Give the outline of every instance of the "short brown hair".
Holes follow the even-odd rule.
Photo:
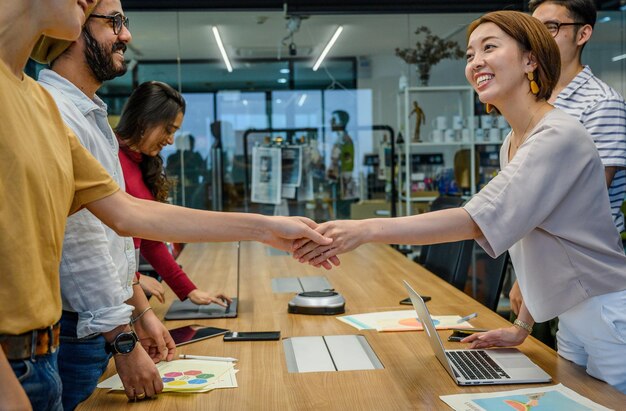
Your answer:
[[[522,50],[531,52],[537,61],[537,66],[535,79],[539,87],[539,91],[536,96],[537,100],[548,99],[551,95],[560,75],[561,60],[558,46],[544,25],[536,19],[524,13],[515,11],[495,11],[484,15],[470,24],[467,31],[468,41],[472,32],[480,25],[486,23],[492,23],[496,25],[507,34],[516,40]]]

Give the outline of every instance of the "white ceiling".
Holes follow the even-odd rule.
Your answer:
[[[280,43],[288,33],[286,26],[287,21],[282,13],[224,12],[131,12],[132,49],[140,52],[139,60],[176,59],[178,52],[178,32],[180,32],[180,58],[185,59],[219,59],[220,55],[211,31],[213,25],[217,25],[230,58],[237,58],[237,53],[257,57],[278,57]],[[298,57],[317,57],[338,26],[343,24],[344,30],[331,52],[329,57],[342,57],[386,54],[393,53],[394,47],[409,47],[417,38],[412,33],[419,25],[428,25],[438,36],[445,36],[470,22],[475,15],[447,15],[403,15],[313,16],[303,19],[299,30],[294,35],[293,40],[299,50]],[[454,38],[459,41],[463,40],[464,33],[462,29]],[[280,53],[286,56],[286,48]],[[310,56],[303,55],[308,49]]]
[[[133,37],[130,58],[135,50],[139,60],[176,60],[180,44],[180,59],[221,59],[210,26],[218,26],[228,54],[233,59],[243,53],[245,57],[278,57],[281,40],[288,34],[286,18],[282,12],[228,12],[195,11],[191,12],[129,12]],[[293,40],[299,51],[298,57],[316,58],[339,25],[344,25],[344,30],[328,57],[375,56],[393,54],[395,47],[412,47],[417,39],[413,32],[419,26],[427,26],[437,35],[454,39],[463,45],[465,37],[464,27],[479,14],[433,14],[405,15],[315,15],[303,20],[299,29],[294,35]],[[624,13],[611,12],[601,14],[613,16],[611,22],[598,24],[592,40],[594,47],[609,47],[609,43],[620,43],[624,34]],[[284,48],[280,53],[285,57],[287,52]],[[303,55],[308,49],[310,56]]]

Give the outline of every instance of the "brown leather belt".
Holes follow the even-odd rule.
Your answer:
[[[59,345],[60,323],[41,329],[35,330],[19,335],[0,335],[0,346],[4,352],[8,360],[19,360],[55,352]]]

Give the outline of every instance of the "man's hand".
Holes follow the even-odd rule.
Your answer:
[[[139,341],[154,363],[158,363],[162,360],[171,361],[174,357],[176,348],[173,340],[168,331],[162,323],[150,309],[134,324],[135,331],[139,338]]]
[[[293,244],[293,240],[304,238],[312,241],[320,245],[328,245],[333,241],[325,237],[315,230],[319,225],[306,217],[267,217],[270,221],[268,229],[264,234],[263,242],[276,248],[285,251],[292,251]]]
[[[232,299],[221,293],[214,295],[208,292],[197,289],[195,289],[188,294],[188,298],[195,304],[200,305],[207,305],[213,303],[226,307],[227,305],[232,303]]]
[[[358,247],[364,242],[363,238],[363,227],[360,221],[352,220],[338,220],[326,222],[318,226],[317,231],[326,237],[332,239],[332,244],[317,244],[312,241],[305,239],[301,239],[294,242],[293,257],[303,263],[307,262],[312,265],[319,266],[330,261],[335,265],[336,255],[350,251]]]
[[[510,304],[512,310],[516,316],[518,316],[523,300],[517,279],[513,285],[511,289],[509,294]]]
[[[142,346],[138,344],[128,355],[117,354],[113,356],[117,371],[123,384],[126,395],[131,400],[139,400],[152,397],[163,391],[163,383],[159,373],[155,365]]]
[[[461,340],[462,343],[471,343],[469,348],[473,349],[478,348],[501,347],[507,347],[516,346],[522,344],[528,335],[527,331],[515,326],[497,329],[482,333],[475,333]]]
[[[164,303],[165,301],[164,294],[165,290],[162,284],[154,278],[140,273],[140,285],[142,289],[147,295],[151,295],[155,297],[159,302]]]
[[[20,384],[2,349],[0,347],[0,380],[3,382],[0,385],[0,410],[32,410],[31,404],[24,390]]]

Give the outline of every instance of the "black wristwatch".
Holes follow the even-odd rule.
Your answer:
[[[105,352],[112,354],[123,354],[121,355],[129,354],[135,347],[138,341],[138,338],[134,331],[130,330],[132,331],[126,332],[122,332],[116,336],[112,343],[106,342],[105,345]]]

